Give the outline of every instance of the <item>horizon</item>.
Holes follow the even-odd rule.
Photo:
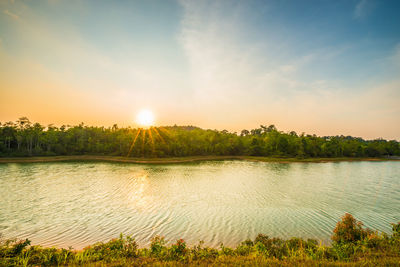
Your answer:
[[[134,1],[116,3],[104,1],[34,1],[8,0],[0,2],[0,109],[0,122],[14,121],[23,116],[45,125],[77,125],[83,121],[85,125],[110,127],[114,124],[137,127],[135,117],[144,109],[150,110],[154,116],[154,125],[194,125],[203,129],[214,129],[238,132],[265,124],[274,124],[280,131],[332,136],[340,135],[359,137],[368,140],[379,139],[400,140],[400,35],[398,31],[400,24],[400,1],[357,0],[351,1],[306,1],[302,2],[262,1]]]

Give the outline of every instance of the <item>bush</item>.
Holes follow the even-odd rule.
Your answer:
[[[150,245],[151,255],[157,257],[162,257],[166,249],[165,245],[166,243],[164,239],[164,237],[159,237],[161,236],[156,235],[152,240]]]
[[[43,248],[39,246],[31,246],[28,239],[20,241],[14,240],[0,241],[0,266],[75,266],[79,265],[102,266],[144,266],[155,265],[160,266],[193,265],[201,266],[210,265],[230,266],[234,265],[249,266],[266,266],[270,264],[274,266],[300,265],[304,266],[313,265],[319,266],[332,265],[341,265],[345,260],[350,266],[357,265],[373,266],[377,265],[391,266],[395,263],[400,262],[400,223],[392,224],[393,230],[393,236],[364,229],[361,222],[357,222],[350,214],[345,214],[337,225],[332,236],[333,246],[325,246],[312,239],[305,240],[300,238],[292,238],[288,240],[277,238],[271,238],[267,235],[259,234],[254,241],[248,240],[241,243],[234,249],[221,245],[220,249],[204,247],[202,242],[190,249],[183,239],[178,239],[175,244],[167,245],[163,237],[155,236],[152,240],[150,248],[139,248],[134,239],[128,236],[126,238],[121,234],[119,238],[113,239],[105,243],[99,242],[80,251],[75,251],[71,249]]]
[[[87,260],[105,260],[109,262],[115,259],[120,257],[124,257],[128,258],[137,257],[138,251],[138,246],[135,240],[129,236],[125,237],[121,234],[119,238],[115,238],[106,243],[100,242],[96,243],[92,246],[85,247],[81,256]]]
[[[12,239],[4,242],[5,243],[0,246],[1,247],[0,252],[0,257],[14,257],[20,255],[24,249],[30,245],[31,241],[27,239],[25,240],[20,240]]]
[[[213,248],[205,247],[203,247],[203,245],[204,241],[200,241],[198,245],[193,247],[193,248],[191,251],[192,259],[195,260],[213,260],[217,258],[218,256],[218,250]]]
[[[331,238],[334,243],[338,244],[342,244],[355,243],[362,240],[368,236],[369,230],[363,229],[363,223],[356,220],[350,213],[346,213],[337,224],[334,230]]]
[[[392,232],[393,230],[392,238],[395,239],[399,239],[400,241],[400,222],[399,222],[396,224],[392,223]]]
[[[252,251],[253,250],[254,242],[250,240],[246,240],[242,242],[238,245],[235,251],[237,255],[245,256],[249,255]]]
[[[178,239],[175,245],[174,243],[169,250],[170,259],[178,260],[181,259],[185,259],[185,255],[187,254],[186,244],[184,240],[182,239]]]

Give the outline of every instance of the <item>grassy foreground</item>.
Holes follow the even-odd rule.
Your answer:
[[[31,246],[28,239],[24,241],[8,240],[0,243],[0,266],[82,266],[185,266],[189,265],[204,266],[308,266],[400,266],[400,222],[392,225],[393,232],[390,236],[384,233],[380,233],[364,228],[362,224],[349,214],[345,214],[337,224],[332,236],[332,246],[325,246],[312,239],[304,240],[300,238],[292,238],[288,240],[273,238],[260,234],[253,240],[246,240],[233,249],[222,245],[218,249],[203,246],[202,242],[195,246],[189,248],[183,239],[179,239],[176,243],[167,245],[163,238],[158,236],[154,237],[149,248],[139,248],[135,240],[130,237],[125,237],[121,234],[119,238],[105,243],[99,242],[80,251],[69,249],[45,248],[38,246]]]
[[[162,164],[181,163],[216,160],[246,160],[251,161],[274,162],[280,163],[299,162],[330,162],[353,161],[399,161],[400,158],[361,158],[347,157],[325,158],[292,158],[272,157],[250,156],[202,156],[180,157],[152,158],[137,158],[113,156],[82,155],[77,155],[75,156],[55,156],[33,157],[6,157],[4,158],[0,157],[0,163],[37,163],[52,162],[75,161],[104,161],[109,162],[153,164]]]

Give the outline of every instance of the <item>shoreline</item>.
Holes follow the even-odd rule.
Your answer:
[[[392,224],[392,234],[390,235],[372,231],[364,227],[361,221],[357,221],[351,214],[346,213],[336,225],[331,236],[332,245],[324,245],[316,239],[294,237],[285,239],[273,237],[263,234],[259,234],[254,238],[248,238],[232,247],[221,244],[219,248],[209,247],[201,241],[192,245],[188,244],[184,239],[180,239],[168,241],[162,236],[154,235],[149,246],[142,247],[130,236],[125,236],[121,233],[119,237],[103,242],[96,242],[81,249],[49,247],[44,247],[40,245],[33,245],[29,239],[14,239],[0,240],[0,266],[7,266],[365,266],[397,266],[400,261],[400,239],[398,230],[400,223]],[[357,232],[353,229],[358,226]]]
[[[328,158],[303,158],[305,159],[293,158],[265,157],[257,156],[202,156],[180,157],[156,158],[131,158],[119,156],[108,156],[86,155],[77,155],[75,156],[52,156],[30,157],[0,157],[0,163],[38,163],[57,162],[80,161],[89,161],[112,162],[124,163],[145,164],[167,164],[184,163],[208,161],[229,160],[241,160],[257,162],[294,163],[292,162],[303,163],[320,163],[335,162],[372,161],[376,162],[381,161],[400,161],[400,158],[354,158],[350,157]]]

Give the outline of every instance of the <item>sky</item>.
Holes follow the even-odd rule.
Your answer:
[[[273,124],[280,130],[321,135],[350,135],[371,139],[380,138],[400,140],[400,1],[354,0],[255,1],[249,0],[190,1],[154,0],[141,1],[61,0],[0,0],[0,122],[14,121],[23,116],[46,125],[52,123],[56,125],[84,123],[88,125],[110,126],[116,123],[121,126],[135,126],[135,116],[142,109],[152,110],[156,119],[156,125],[194,125],[202,128],[235,131]]]

